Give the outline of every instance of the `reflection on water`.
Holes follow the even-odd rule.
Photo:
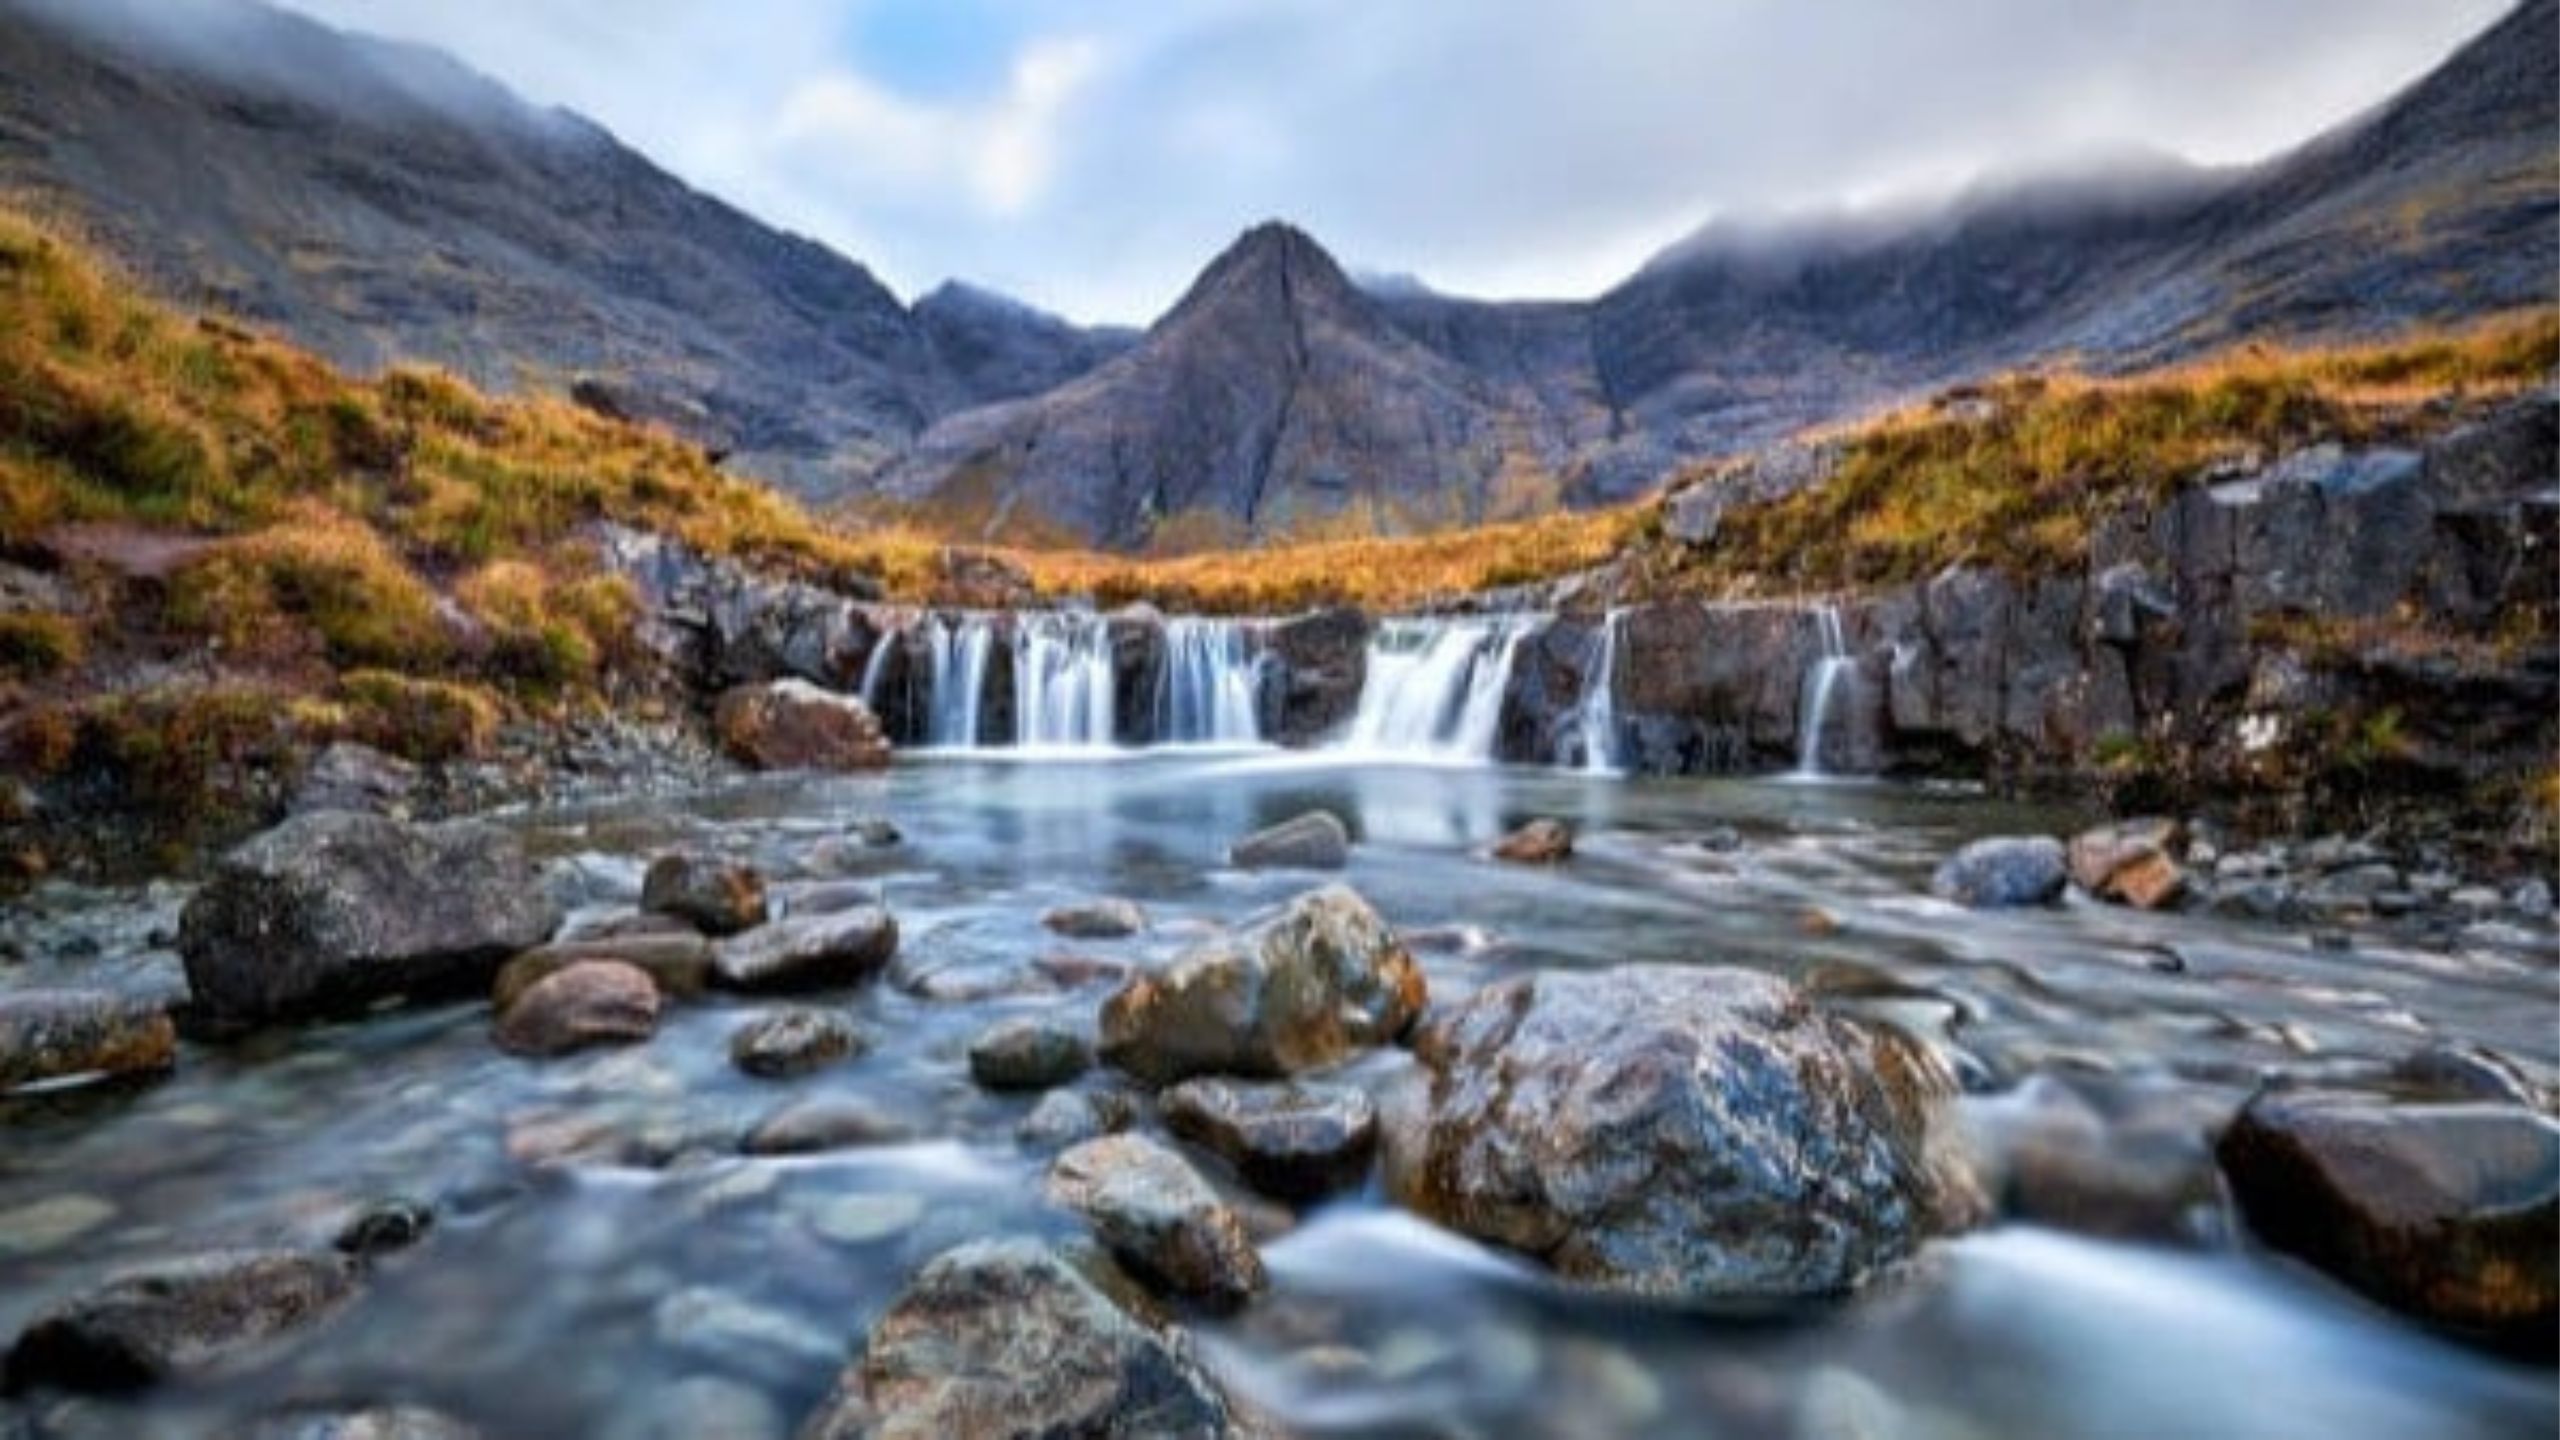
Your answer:
[[[2292,932],[2084,906],[2002,917],[1954,912],[1921,892],[1934,860],[1972,834],[2072,821],[1959,793],[1862,784],[1623,782],[1577,774],[1377,765],[1249,751],[1103,761],[924,759],[880,777],[761,782],[673,806],[571,810],[521,821],[597,906],[630,903],[643,855],[682,842],[748,857],[779,879],[848,876],[879,888],[901,917],[908,973],[1014,976],[1061,950],[1144,964],[1308,885],[1309,877],[1225,869],[1233,838],[1317,805],[1340,812],[1359,841],[1347,878],[1402,927],[1439,937],[1423,960],[1443,997],[1522,967],[1717,961],[1773,969],[1929,1035],[1956,1059],[1993,1131],[2057,1092],[2148,1125],[2159,1155],[2194,1160],[2203,1128],[2267,1074],[2362,1075],[2441,1035],[2553,1063],[2553,969],[2496,954],[2314,953]],[[416,1251],[391,1256],[347,1316],[223,1379],[54,1415],[77,1435],[198,1435],[280,1403],[420,1402],[512,1435],[685,1433],[673,1416],[725,1416],[702,1433],[788,1434],[908,1274],[957,1240],[1006,1231],[1073,1233],[1036,1201],[1038,1164],[1013,1138],[1030,1100],[978,1091],[962,1063],[968,1038],[999,1014],[1096,1005],[1100,988],[938,1003],[885,983],[840,998],[874,1043],[862,1060],[782,1085],[737,1074],[724,1045],[749,1005],[720,999],[677,1006],[649,1046],[535,1064],[496,1053],[477,1007],[454,1007],[189,1051],[164,1085],[12,1101],[0,1161],[0,1332],[119,1265],[228,1244],[322,1244],[356,1202],[399,1194],[433,1203],[439,1223]],[[1227,1381],[1303,1432],[1342,1435],[2481,1436],[2550,1434],[2556,1414],[2552,1376],[2448,1347],[2202,1225],[2202,1248],[2125,1245],[2014,1225],[1935,1247],[1899,1282],[1849,1307],[1744,1325],[1572,1297],[1517,1262],[1383,1208],[1374,1195],[1336,1202],[1269,1242],[1272,1295],[1200,1336]],[[917,1143],[789,1160],[741,1158],[739,1137],[781,1103],[857,1099],[913,1128]],[[1155,924],[1134,941],[1066,943],[1037,924],[1042,909],[1101,893],[1142,900]],[[1554,870],[1494,867],[1482,852],[1505,829],[1536,814],[1571,817],[1582,833],[1575,863]],[[841,843],[852,819],[889,817],[906,843],[876,850]]]

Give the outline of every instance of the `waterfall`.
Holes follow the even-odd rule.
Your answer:
[[[1519,645],[1547,620],[1538,614],[1443,620],[1391,619],[1380,622],[1369,643],[1366,676],[1344,748],[1357,753],[1415,758],[1487,761],[1493,760],[1503,701]]]
[[[1620,768],[1617,750],[1617,718],[1614,693],[1617,654],[1623,635],[1626,610],[1621,607],[1611,609],[1593,638],[1584,658],[1584,688],[1577,709],[1582,769],[1587,773],[1612,774]]]
[[[1115,713],[1113,652],[1107,618],[1096,614],[1058,611],[1021,613],[1015,617],[1012,653],[1016,745],[1024,747],[1085,748],[1110,745],[1114,739]]]
[[[883,630],[878,631],[864,666],[859,685],[859,696],[867,708],[880,716],[882,700],[880,690],[885,678],[889,659],[905,634],[904,630]]]
[[[1855,662],[1848,654],[1838,607],[1825,604],[1812,612],[1821,651],[1805,674],[1800,710],[1796,775],[1802,778],[1823,777],[1821,747],[1835,689],[1854,669]]]
[[[1262,742],[1256,703],[1258,660],[1254,633],[1243,622],[1173,617],[1163,623],[1163,657],[1154,695],[1152,740],[1156,744],[1250,745]]]
[[[932,681],[926,743],[935,748],[972,748],[977,745],[988,662],[994,638],[992,621],[987,616],[964,616],[950,622],[937,615],[925,621],[924,632]]]

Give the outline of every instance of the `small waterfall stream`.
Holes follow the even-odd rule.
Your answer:
[[[1154,698],[1152,743],[1212,746],[1254,745],[1262,742],[1256,697],[1259,662],[1256,631],[1244,622],[1195,618],[1168,618],[1163,625],[1163,657]]]
[[[1822,745],[1835,693],[1845,678],[1851,678],[1855,663],[1848,653],[1840,613],[1836,606],[1825,604],[1811,611],[1821,652],[1805,673],[1799,716],[1798,751],[1795,776],[1808,779],[1824,777]]]
[[[1113,743],[1116,722],[1112,647],[1107,618],[1083,611],[1020,612],[1013,619],[1011,663],[1014,683],[1014,744],[1020,748],[1091,748]]]
[[[924,641],[932,680],[926,744],[934,748],[969,749],[979,744],[981,715],[988,664],[994,640],[993,626],[986,616],[964,616],[954,622],[935,616],[924,621]]]
[[[1584,665],[1585,686],[1577,707],[1577,726],[1581,751],[1580,766],[1588,774],[1615,774],[1620,769],[1615,684],[1617,654],[1623,638],[1626,610],[1621,607],[1611,609],[1593,638]]]
[[[1449,619],[1388,619],[1379,623],[1369,642],[1366,673],[1357,709],[1341,748],[1356,755],[1415,759],[1489,761],[1494,758],[1503,702],[1520,645],[1548,621],[1545,615],[1517,614],[1496,617]]]

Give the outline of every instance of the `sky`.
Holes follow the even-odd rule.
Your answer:
[[[2503,0],[1594,0],[283,0],[330,23],[442,46],[537,102],[579,110],[694,185],[860,259],[908,298],[954,275],[1087,322],[1144,323],[1242,230],[1268,217],[1299,223],[1357,272],[1411,275],[1442,291],[1491,298],[1590,296],[1707,220],[1896,201],[1953,191],[1978,176],[2053,170],[2134,148],[2229,164],[2267,156],[2389,96],[2503,13]]]

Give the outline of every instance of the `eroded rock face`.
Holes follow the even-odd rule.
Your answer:
[[[1975,909],[2008,908],[2046,904],[2061,897],[2068,882],[2064,846],[2049,836],[1991,837],[1969,843],[1938,867],[1931,880],[1932,892],[1944,898]]]
[[[1914,1251],[1925,1238],[1974,1221],[1984,1207],[1942,1117],[1955,1085],[1940,1063],[1908,1038],[1823,1013],[1790,984],[1754,971],[1633,965],[1600,972],[1534,974],[1494,984],[1422,1027],[1414,1043],[1430,1083],[1413,1133],[1398,1135],[1389,1180],[1404,1203],[1448,1226],[1543,1259],[1569,1280],[1624,1293],[1699,1303],[1843,1294]]]
[[[1043,1185],[1050,1200],[1082,1216],[1112,1255],[1141,1279],[1162,1289],[1219,1306],[1237,1306],[1266,1285],[1264,1269],[1239,1217],[1180,1155],[1142,1134],[1114,1134],[1077,1144],[1056,1158]]]
[[[2244,1218],[2265,1243],[2302,1258],[2394,1310],[2548,1361],[2560,1332],[2560,1123],[2519,1105],[2494,1103],[2405,1104],[2344,1093],[2268,1091],[2253,1099],[2221,1137],[2215,1152]]]
[[[130,1390],[208,1368],[235,1352],[324,1319],[355,1295],[355,1267],[342,1257],[282,1252],[223,1252],[119,1276],[94,1292],[75,1297],[40,1315],[20,1334],[6,1360],[6,1388],[12,1391],[39,1386],[85,1391]]]
[[[890,747],[877,717],[856,697],[834,693],[797,678],[736,688],[723,695],[715,711],[714,726],[722,747],[732,758],[758,769],[813,769],[847,771],[878,769],[890,764]]]
[[[561,915],[514,835],[479,821],[420,827],[360,813],[319,812],[291,819],[230,852],[183,912],[179,940],[196,1006],[216,1022],[249,1023],[352,1010],[391,996],[423,997],[486,988],[502,962],[549,939]]]
[[[105,991],[59,989],[0,993],[0,1090],[85,1073],[117,1075],[157,1073],[175,1064],[176,1038],[174,1025],[163,1009]]]
[[[1107,1063],[1160,1085],[1199,1074],[1280,1077],[1330,1065],[1401,1035],[1425,1004],[1426,986],[1421,969],[1382,918],[1355,892],[1338,884],[1304,894],[1238,934],[1216,938],[1183,954],[1163,973],[1133,978],[1103,1005],[1101,1054]]]
[[[749,866],[707,856],[669,854],[653,860],[643,878],[641,906],[645,912],[679,917],[708,936],[730,936],[762,924],[769,918],[765,879]]]
[[[887,911],[875,906],[863,906],[845,911],[785,919],[722,941],[713,958],[714,983],[729,989],[760,992],[816,989],[859,983],[877,973],[895,953],[898,940],[897,924]]]
[[[1204,1076],[1169,1088],[1158,1100],[1166,1125],[1177,1135],[1201,1145],[1233,1164],[1246,1182],[1266,1194],[1293,1201],[1312,1200],[1359,1184],[1367,1173],[1377,1144],[1377,1108],[1366,1093],[1346,1087],[1296,1083],[1251,1083]]]
[[[1239,1433],[1225,1401],[1176,1335],[1155,1333],[1123,1313],[1094,1285],[1037,1241],[1016,1238],[965,1244],[930,1261],[870,1331],[863,1353],[800,1431],[805,1440],[964,1440],[1022,1435],[1112,1437],[1223,1437]]]
[[[500,1013],[492,1034],[500,1047],[520,1056],[554,1056],[594,1046],[644,1041],[654,1034],[661,1003],[657,985],[646,972],[616,960],[581,960],[532,983]]]

